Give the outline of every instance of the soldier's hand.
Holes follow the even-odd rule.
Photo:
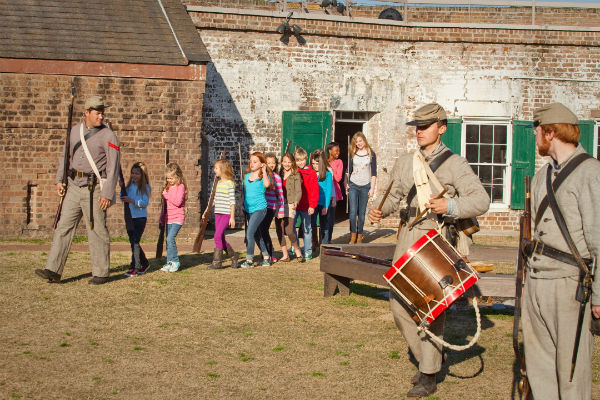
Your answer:
[[[57,183],[56,186],[57,192],[60,197],[63,197],[65,194],[65,189],[62,184],[63,183]]]
[[[106,198],[100,196],[99,201],[101,210],[105,210],[109,207],[111,202],[110,199],[106,199]]]
[[[600,318],[600,306],[598,305],[592,305],[591,310],[592,310],[592,314],[596,319]]]
[[[368,218],[371,223],[375,223],[379,222],[382,218],[382,211],[376,208],[373,208],[369,210],[368,214]]]
[[[435,199],[433,195],[429,202],[424,206],[430,209],[436,214],[445,214],[448,210],[448,199],[446,198]]]

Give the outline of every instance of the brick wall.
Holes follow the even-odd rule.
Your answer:
[[[531,7],[476,7],[452,6],[434,7],[408,6],[408,15],[404,15],[404,8],[402,3],[395,6],[364,6],[352,7],[351,17],[377,18],[383,10],[391,7],[399,11],[406,22],[452,23],[475,23],[529,25],[533,23]],[[535,25],[594,27],[600,26],[600,9],[554,8],[537,6],[535,10]],[[183,4],[210,7],[280,11],[279,3],[252,0],[182,0]],[[287,9],[295,12],[294,18],[301,17],[300,2],[287,2]],[[309,13],[314,15],[325,14],[318,4],[310,4]],[[330,8],[331,15],[342,15],[333,8]]]
[[[225,139],[235,136],[251,146],[251,150],[278,151],[281,140],[281,112],[287,110],[340,110],[373,112],[373,116],[365,125],[365,134],[378,154],[379,172],[378,192],[383,191],[389,178],[383,168],[390,170],[397,156],[415,148],[414,131],[404,125],[417,107],[427,102],[436,101],[443,105],[453,118],[482,116],[524,120],[531,119],[535,108],[554,100],[566,103],[583,119],[590,119],[599,107],[597,95],[600,88],[600,36],[598,32],[536,29],[471,29],[451,27],[410,27],[321,19],[303,19],[295,14],[293,22],[301,26],[307,43],[301,47],[293,36],[288,45],[281,43],[275,30],[283,19],[275,17],[206,12],[189,12],[208,49],[213,63],[207,73],[207,90],[203,118],[206,124],[218,126],[221,132],[214,137]],[[518,230],[518,212],[505,209],[489,213],[481,219],[482,229]]]
[[[197,232],[198,210],[197,194],[200,190],[200,167],[196,165],[201,158],[201,113],[205,82],[168,80],[77,76],[74,81],[76,88],[76,100],[74,108],[74,125],[82,119],[84,98],[93,94],[101,94],[109,105],[106,114],[121,143],[122,167],[127,180],[132,163],[141,159],[148,165],[153,193],[149,208],[149,219],[146,236],[154,238],[157,234],[157,222],[160,205],[160,193],[164,180],[164,154],[166,149],[170,149],[170,160],[181,164],[189,189],[189,198],[187,206],[188,223],[182,232],[185,237]],[[0,164],[4,170],[0,180],[4,193],[0,201],[2,223],[0,229],[0,236],[38,237],[50,235],[58,200],[55,190],[54,180],[65,137],[72,76],[1,73],[0,78],[0,135],[3,150],[0,156]],[[108,210],[108,222],[111,236],[125,236],[122,204],[119,202]],[[32,189],[30,222],[27,226],[27,185],[35,185]],[[80,223],[77,233],[85,235],[85,228]]]

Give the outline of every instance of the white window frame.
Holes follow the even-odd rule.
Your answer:
[[[593,142],[593,156],[598,159],[598,146],[600,145],[599,140],[600,120],[600,119],[595,119],[594,133]]]
[[[466,135],[467,125],[505,125],[507,128],[507,140],[506,169],[503,178],[503,196],[504,202],[500,203],[490,203],[489,211],[506,211],[510,210],[511,198],[512,160],[512,142],[513,132],[512,117],[463,117],[461,127],[461,156],[466,157]]]

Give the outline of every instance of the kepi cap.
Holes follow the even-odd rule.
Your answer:
[[[447,120],[447,115],[443,107],[436,103],[430,103],[421,107],[415,111],[414,116],[414,120],[407,123],[407,125],[416,126],[426,126],[438,121]]]
[[[106,108],[107,107],[104,103],[103,98],[100,96],[95,95],[87,98],[85,104],[85,110],[93,109],[97,110],[101,110]]]
[[[565,124],[578,125],[578,118],[574,113],[563,104],[556,102],[557,103],[552,103],[535,110],[533,115],[534,123],[530,127],[536,127],[540,125],[558,124],[561,123]]]

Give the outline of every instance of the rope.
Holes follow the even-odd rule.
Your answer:
[[[433,341],[440,345],[456,351],[462,351],[467,349],[473,346],[477,342],[481,332],[481,321],[480,314],[476,299],[474,296],[473,301],[473,306],[476,314],[477,328],[476,333],[468,344],[460,346],[448,343],[431,332],[425,328],[420,328],[418,329],[424,331],[431,339]]]

